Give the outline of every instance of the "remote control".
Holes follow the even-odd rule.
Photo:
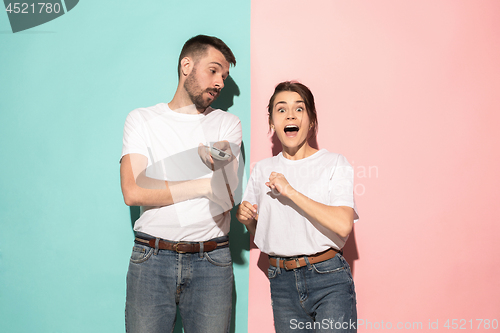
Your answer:
[[[212,157],[218,160],[224,161],[229,159],[231,156],[231,154],[225,152],[213,146],[209,148]]]

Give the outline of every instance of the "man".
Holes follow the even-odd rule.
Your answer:
[[[141,206],[141,216],[134,225],[135,242],[127,276],[126,324],[127,332],[171,332],[174,326],[178,306],[186,333],[205,332],[229,332],[231,314],[233,279],[232,265],[227,234],[229,230],[230,216],[228,212],[234,204],[232,195],[237,185],[237,162],[241,140],[241,125],[237,116],[209,107],[219,94],[229,73],[230,64],[235,65],[236,61],[231,49],[218,38],[200,35],[187,40],[181,52],[178,66],[179,84],[171,102],[134,110],[128,116],[125,123],[120,173],[123,197],[127,205]]]

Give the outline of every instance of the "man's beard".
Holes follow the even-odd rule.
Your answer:
[[[193,103],[197,109],[206,109],[218,96],[218,90],[214,88],[208,88],[202,91],[196,79],[196,67],[194,67],[192,71],[188,76],[184,84],[184,87],[190,98]],[[203,95],[206,92],[214,92],[214,99],[210,101],[204,98]]]

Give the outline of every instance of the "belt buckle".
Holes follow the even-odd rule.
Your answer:
[[[178,253],[180,254],[184,254],[188,252],[186,252],[181,250],[178,250],[178,246],[184,244],[189,245],[189,243],[185,242],[178,242],[173,245],[173,250]]]
[[[299,262],[299,258],[295,258],[290,260],[284,261],[284,268],[287,270],[291,270],[296,268],[300,268],[301,267]],[[296,267],[292,267],[288,268],[286,264],[287,263],[289,262],[295,262]]]

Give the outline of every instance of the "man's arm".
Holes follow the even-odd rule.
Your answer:
[[[129,206],[165,206],[191,199],[201,197],[206,197],[216,202],[218,198],[214,198],[210,186],[210,179],[201,179],[179,182],[172,182],[152,179],[145,176],[145,172],[148,160],[144,155],[138,154],[128,154],[122,157],[120,169],[121,185],[125,203]]]

